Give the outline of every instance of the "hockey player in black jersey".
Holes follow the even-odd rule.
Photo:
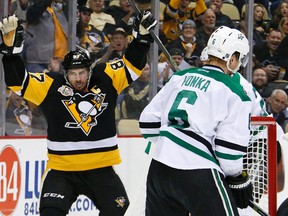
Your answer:
[[[129,45],[122,59],[109,63],[100,64],[92,69],[89,57],[82,51],[71,51],[66,54],[63,62],[64,76],[60,73],[48,72],[30,73],[26,71],[20,54],[23,47],[22,29],[14,15],[4,18],[0,24],[1,35],[3,42],[0,46],[0,51],[3,55],[3,62],[6,85],[17,94],[41,107],[48,124],[47,137],[48,163],[43,178],[40,201],[40,216],[62,216],[66,215],[73,202],[77,199],[78,195],[83,194],[90,198],[103,216],[122,216],[128,207],[129,201],[124,187],[118,175],[114,172],[113,165],[121,163],[117,142],[114,110],[115,110],[117,95],[132,82],[140,76],[147,60],[147,54],[153,40],[148,31],[154,28],[157,22],[150,12],[143,12],[134,20],[133,29],[135,38]]]

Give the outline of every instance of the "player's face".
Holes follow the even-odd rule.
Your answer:
[[[89,72],[87,68],[78,68],[74,69],[69,69],[67,72],[67,79],[68,81],[75,90],[80,91],[84,91],[86,88],[88,84]]]

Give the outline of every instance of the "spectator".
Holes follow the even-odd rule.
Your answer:
[[[150,68],[149,64],[146,64],[140,77],[128,87],[124,90],[124,98],[121,104],[121,106],[122,114],[123,118],[136,119],[138,120],[142,111],[146,106],[149,102],[149,88],[150,72]]]
[[[30,5],[32,5],[31,0],[14,0],[16,1],[12,1],[10,5],[10,14],[13,15],[13,14],[17,16],[20,22],[23,26],[24,27],[26,27],[26,16],[27,10]]]
[[[123,28],[127,33],[131,35],[132,33],[132,26],[135,15],[134,11],[128,0],[119,0],[119,6],[115,5],[110,6],[105,8],[104,11],[106,13],[111,15],[114,19],[116,23],[116,26],[119,27]]]
[[[268,78],[265,70],[262,68],[258,66],[257,66],[253,69],[252,76],[252,84],[254,88],[258,91],[262,98],[264,98],[264,99],[270,96],[271,95],[267,95],[263,94],[267,91],[265,89],[267,88],[268,80]]]
[[[196,1],[196,6],[195,8],[189,7],[190,1],[188,0],[170,0],[170,1],[165,10],[164,10],[163,31],[168,41],[168,42],[176,39],[180,36],[181,32],[180,27],[179,29],[179,24],[183,23],[186,19],[196,20],[199,16],[205,12],[207,8],[204,0],[200,0]]]
[[[168,61],[164,62],[158,63],[158,71],[157,75],[158,79],[157,85],[158,91],[164,86],[169,79],[174,73],[174,72],[172,69],[171,63]],[[184,51],[183,50],[176,47],[168,49],[168,51],[172,58],[175,62],[179,70],[188,69],[186,68],[191,68],[191,65],[186,62],[184,56]]]
[[[83,6],[79,8],[79,21],[77,24],[77,34],[78,40],[79,38],[78,44],[85,49],[87,49],[90,54],[91,61],[93,62],[96,60],[97,54],[100,50],[109,45],[110,43],[108,39],[104,34],[104,33],[94,27],[93,25],[89,24],[91,17],[92,10],[86,6]]]
[[[91,24],[97,29],[101,31],[103,31],[104,27],[106,24],[106,22],[108,26],[110,24],[115,25],[116,23],[114,19],[111,15],[104,12],[103,13],[104,5],[104,0],[88,0],[89,8],[91,8],[93,12],[91,15],[91,17],[90,24]],[[111,33],[109,28],[106,28],[105,32],[104,30],[105,35],[107,35]]]
[[[275,13],[273,15],[270,26],[271,27],[276,29],[277,27],[278,29],[278,25],[280,21],[282,18],[283,17],[287,17],[288,15],[288,0],[281,0],[280,4],[279,5],[275,11]]]
[[[285,36],[279,45],[279,48],[278,46],[277,51],[275,57],[276,60],[278,65],[281,67],[280,71],[281,71],[285,74],[283,78],[283,79],[288,80],[288,47],[288,36]]]
[[[207,46],[208,38],[209,40],[210,35],[214,32],[216,23],[216,16],[213,10],[211,9],[207,9],[207,10],[201,18],[201,25],[197,30],[196,36],[198,40],[200,40],[203,45],[204,43],[204,46]]]
[[[288,131],[285,130],[288,119],[287,100],[287,96],[286,92],[281,89],[276,89],[272,92],[271,96],[267,98],[266,103],[267,112],[270,114],[272,114],[276,121],[282,128],[285,133],[288,132]]]
[[[283,38],[286,36],[288,36],[288,16],[286,17],[282,17],[279,23],[278,28],[281,33]]]
[[[242,0],[233,0],[233,1],[235,5],[238,9],[240,14],[242,14],[242,10],[245,4],[245,0],[244,1]],[[254,0],[254,3],[261,4],[264,6],[267,11],[269,11],[269,1],[272,1],[270,0]]]
[[[216,25],[215,23],[216,28],[220,27],[221,26],[226,26],[231,28],[235,28],[235,26],[233,22],[230,17],[226,15],[221,12],[221,9],[223,5],[223,0],[210,0],[210,5],[209,7],[215,12],[216,18]]]
[[[255,41],[256,44],[261,43],[265,40],[266,35],[269,29],[269,24],[271,23],[267,23],[264,19],[264,10],[265,10],[264,6],[260,4],[255,4],[257,5],[254,5],[253,15],[254,21],[254,33],[258,33],[259,35],[259,41]]]
[[[274,16],[278,13],[279,7],[280,6],[282,2],[287,2],[287,0],[269,0],[272,1],[270,5],[270,10],[271,16]]]
[[[280,31],[273,29],[271,29],[266,37],[266,41],[264,43],[260,44],[256,44],[253,49],[253,53],[255,54],[255,57],[259,63],[263,66],[268,76],[268,81],[271,81],[277,79],[279,74],[280,70],[279,66],[277,62],[276,55],[275,57],[278,48],[282,40],[282,36]]]
[[[194,21],[189,19],[186,19],[181,26],[181,33],[180,37],[173,41],[172,41],[165,46],[168,50],[173,48],[177,48],[181,49],[184,54],[184,58],[186,62],[190,64],[192,66],[198,66],[199,61],[199,57],[204,47],[204,45],[201,41],[196,38],[196,25]],[[162,60],[161,56],[163,56],[163,53],[160,57]]]
[[[102,63],[104,63],[108,61],[110,62],[116,60],[121,59],[125,52],[128,44],[128,40],[127,35],[124,29],[120,28],[117,28],[113,33],[110,40],[110,44],[98,53],[99,55],[99,59],[97,60],[97,64]]]
[[[30,72],[39,72],[44,70],[48,68],[49,62],[52,57],[56,57],[62,60],[67,51],[68,46],[67,44],[68,40],[67,36],[68,32],[68,25],[66,17],[64,11],[66,10],[66,6],[63,0],[42,0],[36,2],[30,7],[28,8],[27,15],[27,19],[26,36],[24,46],[23,56],[26,63],[26,69]]]

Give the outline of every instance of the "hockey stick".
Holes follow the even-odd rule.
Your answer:
[[[249,199],[249,204],[248,205],[255,211],[260,215],[263,216],[269,216],[265,211],[252,201],[250,200]]]
[[[172,70],[175,72],[179,70],[177,65],[174,60],[169,53],[166,48],[163,44],[159,38],[151,28],[150,31],[149,29],[150,34],[159,47],[166,57],[170,63],[172,67]],[[139,14],[141,12],[133,0],[129,0],[130,5],[131,5],[136,13],[137,14]]]

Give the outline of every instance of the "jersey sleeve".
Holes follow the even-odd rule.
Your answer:
[[[147,57],[150,47],[150,45],[143,44],[136,42],[138,41],[133,40],[129,45],[122,59],[111,62],[106,63],[106,66],[105,71],[112,80],[114,88],[116,89],[118,94],[132,82],[136,80],[141,74],[147,62]]]
[[[227,115],[224,121],[220,122],[217,129],[215,140],[215,154],[221,168],[226,176],[236,176],[241,174],[243,167],[243,156],[246,154],[250,136],[250,132],[249,128],[250,124],[250,119],[251,101],[245,102],[238,100],[232,102]]]
[[[3,56],[3,63],[5,80],[7,87],[14,91],[18,95],[37,105],[41,104],[45,98],[49,90],[49,89],[53,82],[53,79],[46,74],[41,72],[39,73],[28,73],[25,68],[24,64],[21,57],[17,55],[12,56]]]

